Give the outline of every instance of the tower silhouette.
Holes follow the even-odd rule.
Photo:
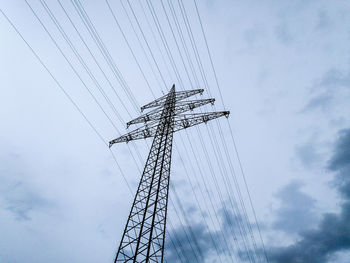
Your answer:
[[[152,145],[133,202],[116,256],[114,262],[163,262],[169,189],[173,136],[174,132],[202,123],[205,123],[213,119],[223,116],[228,117],[230,111],[201,113],[181,114],[209,103],[213,104],[216,99],[203,99],[199,100],[183,101],[185,99],[196,94],[202,94],[204,90],[200,89],[175,92],[175,85],[173,85],[169,93],[142,107],[142,111],[150,108],[157,107],[156,108],[127,123],[128,128],[131,124],[145,123],[145,125],[122,136],[109,142],[110,148],[114,143],[127,142],[143,138],[154,137]]]

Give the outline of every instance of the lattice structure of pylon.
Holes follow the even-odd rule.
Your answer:
[[[135,197],[131,209],[114,262],[163,262],[166,227],[167,210],[169,190],[171,161],[173,137],[174,132],[202,123],[205,123],[213,119],[223,116],[228,117],[229,111],[203,113],[181,114],[183,113],[209,103],[213,104],[215,100],[211,99],[184,101],[183,100],[196,94],[203,94],[203,89],[192,90],[175,92],[175,86],[174,84],[169,93],[142,107],[142,111],[149,108],[156,107],[155,109],[127,123],[127,126],[138,123],[146,123],[143,127],[134,130],[118,138],[109,142],[110,148],[114,143],[127,142],[143,138],[154,137],[153,141]]]

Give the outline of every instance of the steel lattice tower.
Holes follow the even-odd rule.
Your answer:
[[[131,124],[142,123],[146,125],[109,142],[110,148],[114,143],[125,142],[150,137],[154,137],[153,141],[135,197],[132,206],[122,238],[114,262],[163,262],[167,210],[169,190],[171,161],[173,137],[174,132],[223,116],[229,116],[229,111],[218,112],[185,114],[179,114],[209,103],[213,104],[215,99],[208,99],[188,101],[182,100],[198,93],[203,94],[203,89],[175,92],[175,84],[168,94],[142,107],[141,110],[155,107],[157,108],[127,123],[128,128]]]

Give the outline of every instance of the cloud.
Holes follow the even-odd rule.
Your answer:
[[[306,194],[301,191],[302,183],[298,181],[293,181],[278,192],[277,196],[281,201],[281,207],[276,211],[277,217],[273,225],[273,229],[281,230],[289,234],[294,234],[313,226],[313,222],[314,222],[316,218],[315,210],[315,200]]]
[[[339,191],[343,196],[347,202],[350,202],[350,129],[345,129],[347,130],[342,130],[339,134],[339,138],[336,144],[336,147],[333,156],[329,162],[328,168],[332,171],[337,172],[337,176],[335,182]]]
[[[293,37],[289,29],[289,28],[286,23],[281,23],[283,24],[278,25],[275,30],[275,34],[277,38],[282,44],[286,45],[290,44],[293,40]]]
[[[350,162],[349,164],[350,156],[350,152],[348,147],[350,143],[350,129],[346,129],[348,130],[343,130],[339,132],[339,138],[337,142],[335,150],[331,159],[329,162],[329,169],[334,171],[341,170],[349,168]]]
[[[30,214],[32,211],[49,207],[50,203],[45,199],[37,193],[30,189],[23,183],[17,181],[10,186],[6,192],[2,192],[5,202],[5,209],[9,211],[14,215],[16,219],[20,221],[25,220],[31,220]]]
[[[332,105],[337,94],[344,88],[350,88],[350,72],[342,72],[334,68],[327,71],[322,77],[322,78],[317,81],[311,90],[312,93],[314,94],[305,107],[304,106],[303,112],[316,109],[327,110]]]
[[[328,169],[336,173],[334,182],[338,191],[342,197],[341,211],[337,214],[333,213],[325,213],[317,228],[310,230],[299,232],[300,238],[296,243],[286,247],[280,247],[270,248],[269,255],[271,262],[280,263],[324,263],[333,257],[335,253],[345,251],[350,249],[350,166],[350,129],[340,131],[335,147],[333,155],[329,162]]]
[[[12,155],[7,158],[6,164],[0,168],[0,179],[1,183],[0,188],[0,206],[14,215],[15,219],[19,221],[24,221],[31,220],[31,214],[35,211],[48,209],[52,205],[51,202],[46,199],[30,184],[26,182],[24,178],[28,177],[29,171],[22,171],[25,166],[17,155]]]
[[[259,41],[265,37],[266,35],[263,25],[257,24],[255,24],[255,25],[251,27],[244,32],[244,38],[247,43],[250,47],[254,47],[257,43]]]
[[[222,204],[218,207],[217,212],[220,222],[218,226],[214,229],[210,229],[201,222],[197,223],[191,222],[185,226],[180,225],[172,229],[168,238],[165,251],[167,260],[174,263],[181,262],[179,255],[186,262],[216,262],[218,255],[229,262],[233,260],[236,261],[240,259],[243,261],[248,260],[252,260],[248,257],[258,257],[263,253],[260,247],[256,247],[256,255],[252,250],[253,247],[251,243],[245,243],[244,239],[249,239],[250,235],[247,228],[244,228],[248,223],[251,227],[253,232],[257,230],[256,225],[250,222],[247,222],[244,216],[238,215],[232,212],[230,209],[224,210],[224,205]],[[236,247],[238,243],[240,247]]]
[[[321,156],[319,152],[317,150],[314,143],[311,141],[308,142],[308,143],[301,145],[297,146],[295,149],[296,154],[302,165],[307,168],[311,168],[312,167],[316,164],[318,164],[321,158]]]
[[[168,242],[166,251],[169,262],[178,262],[179,258],[177,253],[182,253],[180,254],[185,255],[186,261],[189,260],[189,262],[196,262],[196,258],[201,262],[203,258],[207,258],[214,248],[211,239],[211,235],[215,235],[218,233],[207,231],[205,226],[201,223],[197,223],[190,226],[178,227],[172,230],[171,234],[172,238],[172,242]],[[173,241],[177,247],[177,251],[172,243]]]
[[[316,27],[317,30],[321,30],[328,27],[330,24],[330,18],[328,14],[325,10],[321,9],[323,10],[319,10],[318,15]]]

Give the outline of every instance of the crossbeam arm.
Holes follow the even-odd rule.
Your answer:
[[[109,142],[109,146],[110,148],[113,144],[122,142],[126,142],[126,143],[130,141],[139,139],[153,137],[155,134],[157,127],[158,122],[151,122],[153,123],[147,124],[144,126],[136,129],[111,141]]]
[[[178,101],[176,104],[174,109],[175,115],[191,110],[191,111],[196,108],[210,103],[213,105],[215,101],[215,99],[201,99],[203,100],[183,101]],[[159,120],[161,117],[162,112],[163,108],[159,107],[155,109],[132,120],[127,123],[127,127],[128,127],[133,124],[141,123],[145,123],[151,121]]]
[[[193,90],[181,91],[175,92],[176,101],[179,101],[194,95],[198,94],[202,94],[204,90],[202,89],[197,89]],[[165,95],[161,97],[141,107],[141,111],[145,110],[146,109],[154,107],[163,106],[166,100],[167,96],[168,95]]]
[[[202,113],[188,114],[183,114],[176,116],[176,117],[174,121],[174,132],[194,126],[202,123],[206,123],[209,121],[223,116],[228,117],[230,113],[229,111],[223,111],[219,112]]]
[[[222,111],[220,112],[203,113],[189,114],[182,114],[175,116],[174,121],[174,132],[194,126],[203,123],[205,123],[211,120],[224,116],[228,117],[230,113],[229,111]],[[124,135],[109,142],[109,147],[116,143],[127,142],[134,140],[149,138],[154,136],[157,128],[158,122],[156,121],[139,128],[132,131]]]

